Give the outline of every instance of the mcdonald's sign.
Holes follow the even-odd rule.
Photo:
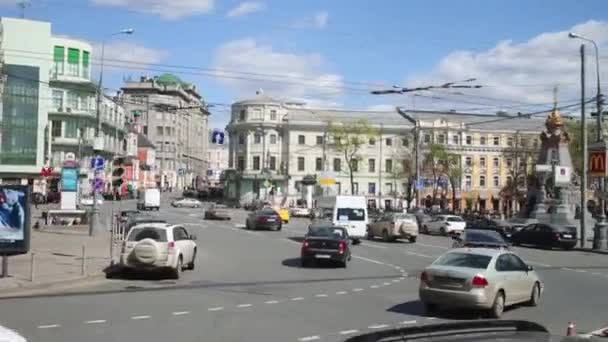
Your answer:
[[[590,151],[588,157],[588,174],[591,176],[607,176],[606,169],[606,155],[607,155],[606,151]]]

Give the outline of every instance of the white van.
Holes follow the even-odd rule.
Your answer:
[[[143,210],[154,209],[158,211],[160,207],[160,193],[159,189],[155,188],[150,188],[138,191],[138,195],[137,210]]]
[[[338,196],[328,196],[317,199],[317,211],[321,213],[319,218],[330,220],[336,225],[346,228],[349,235],[354,243],[359,243],[362,238],[366,235],[368,222],[367,204],[364,196]]]

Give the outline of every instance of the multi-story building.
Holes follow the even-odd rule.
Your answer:
[[[157,183],[162,187],[170,187],[179,189],[186,187],[196,186],[196,178],[204,177],[207,169],[207,164],[205,160],[208,146],[208,112],[207,107],[197,90],[196,86],[185,82],[173,75],[165,74],[154,78],[142,77],[137,80],[127,80],[122,88],[122,102],[125,106],[128,115],[133,121],[139,132],[145,135],[155,146]]]
[[[222,172],[228,169],[229,150],[227,137],[223,139],[219,138],[224,136],[224,132],[219,130],[209,130],[209,147],[206,156],[206,160],[208,161],[207,180],[209,187],[217,188],[222,186],[221,179]],[[215,141],[213,138],[215,132]]]
[[[444,145],[446,151],[459,155],[462,172],[456,192],[456,207],[465,208],[473,197],[475,209],[501,209],[500,191],[509,181],[509,169],[514,161],[510,160],[506,151],[522,139],[530,142],[531,146],[538,146],[538,138],[544,122],[536,118],[520,117],[500,117],[476,114],[448,112],[410,111],[409,115],[419,122],[419,130],[395,111],[381,112],[311,109],[298,104],[286,103],[261,95],[252,99],[233,103],[231,121],[226,129],[229,134],[229,167],[236,170],[227,176],[226,196],[245,202],[273,194],[284,206],[304,197],[303,178],[330,172],[334,174],[336,182],[334,189],[337,193],[367,196],[370,206],[407,206],[404,202],[413,180],[414,134],[418,132],[420,165],[432,144]],[[373,135],[367,136],[357,155],[352,190],[345,157],[334,149],[328,130],[330,124],[353,123],[363,120],[372,127]],[[431,195],[434,181],[429,171],[420,166],[420,176],[423,187],[420,192],[420,205],[432,205],[428,200]],[[451,203],[451,187],[442,184],[443,194]]]

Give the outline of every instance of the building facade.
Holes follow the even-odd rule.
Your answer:
[[[121,100],[125,107],[128,116],[139,132],[145,136],[154,144],[155,148],[157,185],[161,187],[168,187],[178,189],[194,186],[197,178],[204,177],[207,169],[206,154],[208,147],[208,110],[201,96],[194,85],[185,82],[173,75],[165,74],[154,78],[142,77],[137,80],[127,80],[122,88]]]
[[[501,197],[501,191],[510,180],[509,170],[514,162],[507,152],[523,140],[528,141],[531,149],[538,144],[538,134],[542,129],[543,121],[535,118],[515,117],[500,117],[466,113],[415,111],[408,112],[419,124],[419,130],[395,111],[383,112],[329,110],[306,108],[299,104],[281,102],[265,96],[258,96],[253,99],[233,103],[231,121],[226,128],[229,135],[229,168],[234,169],[227,177],[225,194],[230,198],[246,203],[252,200],[272,198],[277,204],[292,205],[296,200],[305,198],[305,176],[319,178],[321,174],[332,174],[336,181],[333,193],[362,195],[367,197],[370,206],[383,207],[400,207],[408,205],[413,183],[415,152],[415,135],[418,131],[420,170],[420,206],[431,206],[430,200],[434,188],[439,188],[438,196],[446,198],[450,207],[484,210],[500,209],[506,205]],[[362,121],[370,125],[373,133],[364,137],[365,141],[358,152],[352,189],[345,157],[335,149],[329,130],[329,126]],[[433,144],[442,145],[447,152],[457,155],[462,172],[455,187],[456,202],[452,203],[451,184],[436,184],[431,172],[422,165]],[[318,188],[316,194],[321,194]]]

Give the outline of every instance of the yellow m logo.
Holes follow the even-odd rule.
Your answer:
[[[589,162],[589,172],[605,172],[605,156],[603,152],[599,152],[601,153],[593,153],[590,155]]]

